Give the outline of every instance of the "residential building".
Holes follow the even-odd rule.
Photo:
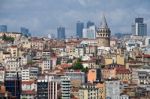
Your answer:
[[[83,83],[85,83],[85,73],[80,71],[76,71],[70,70],[72,71],[66,71],[64,75],[70,77],[71,83],[73,86],[77,86],[77,87],[81,85]]]
[[[69,93],[71,93],[70,89],[71,91],[71,82],[70,77],[66,76],[62,76],[61,79],[61,99],[70,99],[71,98],[71,94]]]
[[[54,76],[46,76],[44,77],[40,77],[37,82],[37,98],[40,99],[58,99],[57,90],[58,83],[55,81]],[[67,99],[69,98],[64,98]]]
[[[8,47],[7,51],[11,53],[11,57],[17,57],[18,55],[18,47],[14,45],[13,45],[9,47]]]
[[[105,82],[98,82],[97,84],[96,82],[96,86],[98,89],[98,95],[99,99],[106,99],[106,93]]]
[[[145,40],[145,44],[146,46],[150,46],[150,37],[148,35]]]
[[[0,66],[0,83],[4,83],[5,77],[5,68],[2,66]]]
[[[35,99],[36,98],[37,86],[36,81],[32,80],[28,81],[22,81],[21,86],[21,90],[22,88],[21,93],[21,99]]]
[[[91,83],[87,84],[82,84],[80,88],[79,89],[79,95],[80,99],[99,99],[98,93],[99,95],[99,90],[96,86],[95,84],[89,84]]]
[[[91,83],[96,82],[102,81],[101,80],[101,75],[102,77],[101,73],[101,69],[99,68],[94,68],[96,69],[92,68],[94,69],[89,69],[87,76],[87,81]]]
[[[22,81],[26,81],[35,80],[38,78],[39,72],[39,68],[37,67],[29,66],[27,67],[23,67],[21,72],[22,80]]]
[[[43,50],[45,47],[45,43],[43,39],[41,38],[31,38],[31,48],[35,50]]]
[[[5,78],[5,80],[4,84],[6,88],[6,91],[11,92],[12,96],[16,97],[14,98],[16,99],[20,99],[21,93],[21,80],[18,75],[19,74],[14,75],[17,77],[9,77]]]
[[[48,70],[52,70],[54,67],[52,65],[52,60],[50,59],[44,59],[43,61],[42,59],[41,70],[42,68],[42,73],[43,73]]]
[[[116,79],[110,79],[112,78],[105,80],[106,92],[106,99],[120,99],[120,81]]]

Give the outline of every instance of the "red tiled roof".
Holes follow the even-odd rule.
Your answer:
[[[73,66],[70,64],[61,64],[60,66],[63,68],[67,68]]]
[[[37,93],[33,90],[29,90],[27,91],[22,91],[22,94],[26,94],[35,95]]]
[[[34,81],[22,81],[22,84],[26,84],[30,85],[36,82]]]
[[[130,74],[131,73],[129,69],[121,68],[116,68],[116,74]]]
[[[150,58],[150,54],[144,54],[143,56],[141,55],[136,56],[136,58],[142,58],[142,57],[146,58]]]

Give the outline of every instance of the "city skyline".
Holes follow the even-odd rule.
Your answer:
[[[20,26],[21,27],[25,27],[29,29],[33,36],[45,36],[49,34],[50,33],[57,35],[57,27],[61,26],[66,27],[66,35],[68,36],[75,35],[76,33],[76,22],[80,20],[86,24],[89,20],[93,22],[97,25],[99,26],[100,25],[102,13],[104,13],[107,19],[108,23],[109,26],[113,34],[117,32],[120,32],[127,33],[131,32],[131,26],[133,22],[134,24],[134,19],[137,17],[143,17],[145,21],[146,24],[148,24],[147,29],[148,27],[148,36],[150,31],[149,25],[150,21],[149,15],[150,16],[149,10],[150,8],[149,4],[150,2],[149,0],[145,0],[141,2],[141,0],[131,0],[133,1],[127,0],[122,1],[118,0],[110,0],[112,1],[106,0],[56,0],[44,0],[41,2],[40,0],[36,0],[36,2],[33,0],[12,0],[14,1],[6,0],[1,0],[0,3],[1,8],[0,11],[0,24],[3,25],[7,25],[8,31],[19,31]]]

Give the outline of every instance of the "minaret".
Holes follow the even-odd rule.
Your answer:
[[[104,15],[102,16],[102,20],[100,28],[98,28],[97,33],[97,38],[96,36],[97,42],[97,46],[100,47],[104,46],[105,47],[110,47],[110,36],[111,32],[109,28],[108,27],[106,19]]]

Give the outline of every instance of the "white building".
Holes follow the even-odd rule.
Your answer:
[[[37,67],[26,67],[22,69],[21,73],[22,79],[22,81],[27,81],[34,80],[38,78],[39,70],[39,68]]]
[[[46,59],[42,61],[41,67],[42,69],[42,73],[44,73],[44,71],[48,70],[52,70],[53,69],[52,60],[50,59]]]
[[[106,89],[106,98],[115,99],[120,99],[120,81],[115,79],[109,79],[105,81]]]
[[[22,81],[21,85],[22,87],[21,99],[35,99],[36,94],[37,90],[37,85],[35,81],[34,80],[32,81]]]
[[[130,40],[125,43],[127,51],[132,51],[134,48],[139,47],[140,47],[144,44],[140,41]]]
[[[84,47],[76,47],[75,50],[75,55],[74,53],[75,57],[80,57],[84,56],[85,52],[85,51]]]
[[[146,37],[145,41],[145,45],[148,46],[150,45],[150,37]]]
[[[0,67],[0,82],[4,82],[5,76],[5,68],[1,66]]]
[[[96,38],[96,28],[93,24],[93,26],[91,26],[88,28],[84,28],[82,32],[83,32],[83,38],[94,39]]]

